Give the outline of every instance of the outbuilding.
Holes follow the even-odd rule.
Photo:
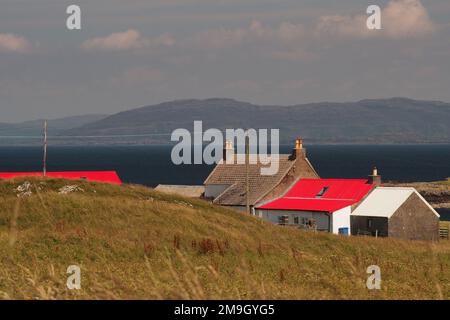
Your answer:
[[[353,235],[368,235],[384,237],[392,237],[415,240],[437,240],[439,236],[439,215],[423,197],[419,193],[416,189],[408,187],[377,187],[367,196],[351,214],[351,230]]]
[[[103,183],[119,185],[123,183],[122,182],[116,171],[64,171],[62,172],[47,172],[45,175],[48,178],[60,179],[73,180],[85,180],[87,181]],[[6,179],[6,180],[19,178],[30,177],[45,177],[43,172],[0,172],[0,179]]]
[[[204,194],[205,190],[205,186],[191,185],[166,185],[160,184],[154,189],[157,191],[163,192],[165,193],[177,195],[189,198],[201,198]]]

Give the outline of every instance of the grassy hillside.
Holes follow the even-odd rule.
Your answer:
[[[123,299],[127,298],[148,299],[214,299],[218,298],[255,299],[395,299],[450,299],[450,241],[437,243],[365,238],[347,238],[324,234],[316,234],[271,225],[237,212],[215,207],[207,203],[163,194],[138,186],[111,186],[78,182],[80,190],[67,194],[58,193],[59,188],[75,182],[51,180],[30,180],[30,186],[19,191],[15,190],[23,181],[0,181],[0,297],[8,299],[73,299],[90,298]],[[70,292],[66,287],[66,270],[69,265],[80,265],[82,272],[82,290]],[[382,273],[382,290],[369,291],[366,287],[366,268],[373,264],[380,265]]]

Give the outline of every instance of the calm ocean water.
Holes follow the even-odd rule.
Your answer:
[[[450,145],[404,145],[400,146],[392,145],[371,146],[353,145],[322,145],[307,147],[308,157],[323,178],[365,178],[370,172],[372,166],[376,165],[384,180],[405,181],[426,181],[443,180],[450,176]],[[124,181],[152,186],[159,184],[201,184],[213,168],[207,165],[175,166],[170,161],[171,146],[91,146],[83,147],[79,146],[67,147],[49,147],[48,154],[48,171],[71,170],[116,170]],[[0,171],[41,171],[42,155],[41,147],[0,147]],[[282,146],[281,153],[289,153],[292,146]]]

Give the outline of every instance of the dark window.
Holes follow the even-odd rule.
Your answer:
[[[299,224],[299,217],[294,217],[294,224]]]
[[[367,222],[367,228],[370,229],[372,228],[373,223],[373,219],[368,219]]]
[[[279,219],[279,224],[284,225],[289,223],[289,216],[285,215],[283,216],[281,216],[277,219]]]
[[[318,198],[323,197],[326,192],[328,191],[329,187],[325,187],[323,188],[322,188],[320,192],[315,196]]]

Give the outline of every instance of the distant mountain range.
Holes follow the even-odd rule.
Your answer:
[[[170,132],[178,128],[185,128],[191,131],[195,120],[202,120],[204,129],[213,128],[223,129],[230,128],[280,128],[281,143],[291,143],[295,137],[301,136],[309,143],[360,143],[365,144],[388,143],[450,143],[450,104],[436,101],[422,101],[400,98],[373,100],[365,100],[347,103],[316,103],[288,106],[264,106],[228,99],[215,99],[202,100],[178,100],[130,110],[105,117],[100,115],[81,117],[76,121],[84,122],[77,126],[75,122],[57,120],[49,125],[56,134],[66,136],[92,136],[101,136],[107,143],[170,143]],[[2,128],[0,124],[0,129],[7,133],[9,128]],[[27,132],[22,124],[22,132]],[[4,135],[0,130],[0,135]]]
[[[107,117],[107,115],[94,114],[92,115],[88,115],[67,117],[48,121],[48,131],[49,135],[59,135],[68,130],[73,128],[77,128],[84,125],[98,121]],[[20,123],[0,123],[0,136],[7,137],[19,136],[22,137],[33,137],[42,135],[44,120],[34,120]]]

